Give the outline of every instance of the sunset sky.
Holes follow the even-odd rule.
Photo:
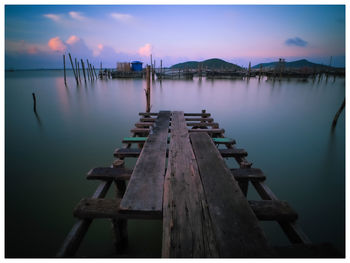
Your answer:
[[[345,6],[260,6],[256,5],[198,6],[152,6],[148,5],[120,6],[76,6],[72,5],[48,6],[17,6],[5,5],[5,68],[62,68],[62,54],[70,52],[73,57],[88,59],[97,65],[102,61],[104,66],[115,67],[117,61],[125,61],[140,60],[148,64],[151,52],[159,65],[160,58],[165,66],[189,60],[203,60],[211,58],[219,58],[246,67],[251,60],[252,65],[262,62],[274,61],[281,57],[289,61],[304,58],[317,63],[329,64],[330,59],[333,55],[333,66],[345,66]]]

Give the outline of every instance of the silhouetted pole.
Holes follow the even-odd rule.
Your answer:
[[[162,71],[163,73],[162,64],[162,60],[160,60],[160,80],[162,80]]]
[[[65,86],[67,86],[66,79],[66,71],[65,60],[65,56],[63,53],[63,58],[64,72],[64,80]]]
[[[81,79],[80,70],[79,62],[77,62],[77,68],[79,80],[80,84],[81,83]]]
[[[96,79],[98,78],[98,77],[95,70],[94,66],[93,65],[93,69]]]
[[[84,81],[86,84],[86,77],[84,64],[83,59],[81,59],[81,63],[84,77]]]
[[[151,70],[149,65],[147,65],[146,72],[146,97],[147,103],[146,108],[146,112],[150,112],[150,83],[151,82],[150,77],[151,73],[150,70]]]
[[[344,100],[341,106],[335,115],[335,116],[332,123],[332,128],[336,128],[335,127],[337,123],[337,121],[341,113],[345,107],[345,97]]]
[[[35,93],[32,93],[33,99],[33,104],[34,102],[33,109],[36,114],[36,98]]]
[[[71,56],[70,52],[69,54],[68,52],[70,60],[73,72],[77,83],[78,85],[79,83],[74,67],[73,62]]]

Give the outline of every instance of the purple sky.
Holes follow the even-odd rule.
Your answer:
[[[104,66],[115,67],[116,62],[140,60],[148,64],[150,53],[157,61],[157,67],[161,58],[165,66],[189,60],[203,60],[211,58],[219,58],[246,67],[251,60],[253,66],[258,63],[274,61],[281,57],[289,61],[305,58],[313,62],[327,64],[333,55],[332,66],[345,66],[345,6],[261,6],[255,5],[247,6],[239,5],[217,6],[148,6],[67,6],[15,6],[5,5],[5,68],[62,68],[62,54],[71,53],[73,57],[88,59],[97,66],[101,60]]]

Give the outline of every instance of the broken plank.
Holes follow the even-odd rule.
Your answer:
[[[296,212],[292,209],[286,201],[268,200],[264,200],[256,201],[250,200],[248,201],[250,205],[250,206],[259,220],[268,220],[289,221],[291,222],[297,220],[298,216]]]
[[[96,180],[94,179],[101,180],[129,180],[132,173],[132,171],[128,169],[124,168],[101,167],[97,167],[90,170],[87,175],[87,179],[92,180]]]
[[[161,111],[158,115],[155,127],[152,134],[150,134],[143,147],[140,156],[137,161],[123,198],[120,205],[120,213],[133,214],[146,214],[161,215],[162,211],[163,188],[166,158],[166,153],[168,134],[170,115],[170,111]]]
[[[208,113],[184,113],[184,116],[199,116],[208,117],[212,114]],[[158,113],[154,113],[140,112],[139,115],[144,116],[158,116]]]
[[[187,258],[194,257],[218,257],[211,222],[197,165],[193,151],[190,144],[188,132],[185,121],[183,112],[172,112],[172,130],[169,151],[168,165],[164,185],[163,218],[163,230],[162,253],[163,257]]]
[[[185,118],[186,121],[192,122],[196,121],[200,121],[205,122],[203,121],[212,122],[215,120],[212,118]]]
[[[259,225],[258,221],[250,206],[233,177],[216,147],[208,135],[204,133],[191,133],[190,137],[198,165],[213,225],[217,243],[219,250],[220,257],[272,257],[273,251],[269,245],[263,232]]]
[[[249,154],[243,149],[231,148],[233,149],[219,149],[219,151],[222,157],[235,157],[235,158],[247,156]]]
[[[210,127],[208,126],[212,127],[217,128],[219,127],[219,124],[215,122],[214,124],[214,122],[210,123],[204,122],[205,123],[201,122],[187,122],[186,124],[187,126],[200,127],[208,127],[206,126]]]
[[[237,169],[230,169],[234,177],[237,181],[243,180],[258,181],[263,181],[267,179],[261,170],[262,169],[254,168],[239,168]]]
[[[212,134],[221,134],[225,132],[225,130],[223,129],[189,129],[189,131],[190,133],[195,132],[202,132]]]
[[[141,128],[153,126],[155,124],[151,122],[137,122],[139,123],[135,123],[135,127]]]
[[[119,209],[120,199],[109,199],[99,198],[95,199],[89,198],[83,198],[77,205],[74,210],[73,213],[74,216],[80,218],[84,219],[107,218],[117,218],[119,214]]]

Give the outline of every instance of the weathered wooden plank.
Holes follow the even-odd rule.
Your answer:
[[[243,169],[239,168],[240,169],[230,169],[234,177],[237,181],[243,180],[258,181],[264,181],[267,179],[261,170],[262,169],[254,168],[247,168]]]
[[[239,157],[243,157],[248,155],[248,153],[243,149],[239,149],[236,148],[232,149],[219,149],[219,151],[222,157],[235,157],[235,158]]]
[[[202,133],[191,133],[190,137],[198,165],[213,225],[220,256],[223,257],[269,257],[273,255],[273,250],[269,245],[261,228],[259,227],[257,219],[231,173],[208,134]]]
[[[250,206],[255,214],[259,220],[270,220],[287,221],[291,222],[297,220],[298,216],[296,212],[292,209],[286,201],[268,200],[264,200],[256,201],[250,200],[248,201],[250,205]]]
[[[219,126],[219,124],[215,122],[210,123],[204,122],[205,123],[201,122],[187,122],[186,124],[187,126],[198,127],[211,127],[218,128]]]
[[[284,232],[287,236],[290,241],[294,244],[311,244],[311,242],[307,235],[304,233],[296,222],[288,222],[278,221],[279,224]],[[252,183],[262,199],[267,200],[278,200],[278,199],[269,187],[268,187],[262,182],[256,181],[252,181]]]
[[[151,129],[145,128],[134,128],[130,130],[132,132],[136,134],[149,134],[150,130]]]
[[[163,188],[166,158],[166,153],[170,113],[169,111],[161,111],[158,116],[155,127],[152,134],[150,134],[142,149],[140,156],[137,161],[125,193],[120,205],[120,213],[135,214],[148,214],[161,215],[162,209]]]
[[[216,129],[212,128],[214,129],[189,129],[189,131],[190,133],[195,132],[201,132],[211,134],[221,134],[225,132],[225,130],[223,129]]]
[[[77,205],[74,210],[73,213],[74,216],[80,218],[84,219],[105,218],[117,218],[119,213],[118,214],[119,209],[120,199],[108,199],[100,198],[96,199],[88,198],[83,198]]]
[[[189,136],[184,117],[183,112],[172,112],[172,130],[170,143],[168,164],[164,186],[163,217],[163,230],[162,257],[187,257],[217,257],[218,255],[216,247],[209,214],[199,173],[194,154],[190,145]]]
[[[119,148],[114,151],[114,156],[118,158],[137,157],[139,157],[140,154],[142,149],[136,148]],[[246,156],[247,154],[247,152],[243,149],[218,149],[222,157],[233,157]],[[166,155],[168,156],[168,151],[167,149]],[[247,176],[243,176],[244,178],[248,178]]]
[[[212,114],[208,113],[184,113],[184,116],[199,116],[208,117]],[[154,113],[140,112],[139,115],[144,116],[158,116],[158,113]]]
[[[149,137],[124,137],[122,141],[122,143],[129,143],[127,144],[134,143],[144,143],[147,139]],[[215,144],[223,144],[227,145],[236,144],[236,142],[234,139],[228,138],[212,138]]]
[[[212,118],[185,118],[186,121],[191,122],[199,121],[204,122],[204,121],[208,122],[212,122],[215,120]]]
[[[89,171],[86,178],[90,180],[129,180],[132,173],[132,170],[127,169],[125,168],[97,167],[98,168],[94,168]]]
[[[122,141],[122,143],[128,143],[126,144],[135,143],[144,143],[147,139],[149,137],[124,137]]]
[[[153,126],[155,124],[151,122],[137,122],[139,123],[135,123],[135,127],[141,128]]]
[[[158,119],[155,118],[140,118],[140,122],[154,122]]]
[[[136,157],[138,157],[140,155],[141,151],[141,149],[137,148],[126,148],[128,149],[123,148],[119,148],[114,151],[114,156],[118,158]]]

